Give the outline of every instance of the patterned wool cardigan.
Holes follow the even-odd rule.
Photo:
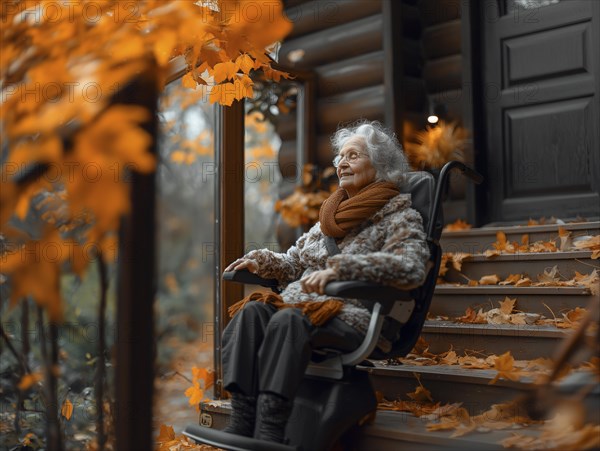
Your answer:
[[[274,278],[278,280],[282,289],[281,295],[285,303],[305,301],[321,302],[331,298],[329,296],[303,292],[299,280],[315,271],[332,268],[338,273],[338,280],[359,280],[395,286],[421,284],[426,276],[426,264],[429,257],[421,216],[411,205],[410,194],[399,194],[391,199],[375,214],[347,234],[342,240],[337,243],[341,253],[334,256],[329,255],[319,223],[315,224],[308,232],[302,235],[286,253],[278,253],[265,249],[251,251],[244,257],[254,260],[258,266],[257,275],[266,278]],[[338,317],[361,332],[366,334],[371,314],[357,299],[343,299],[344,305]],[[378,344],[385,352],[391,344],[381,336]]]

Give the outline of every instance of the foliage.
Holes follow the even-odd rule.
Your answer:
[[[280,1],[219,0],[166,2],[158,0],[124,2],[112,0],[61,2],[13,0],[1,3],[0,84],[3,99],[0,104],[1,152],[0,221],[2,265],[0,284],[3,300],[10,296],[12,307],[21,303],[21,327],[27,330],[32,320],[25,315],[36,302],[37,322],[51,331],[33,348],[25,341],[16,347],[11,344],[17,337],[3,330],[2,338],[15,358],[7,364],[12,373],[10,390],[3,384],[3,394],[9,394],[16,409],[15,423],[18,434],[21,420],[45,413],[47,442],[39,444],[49,450],[62,448],[61,429],[69,430],[82,408],[96,408],[96,422],[85,427],[94,427],[97,435],[96,449],[104,448],[113,410],[102,394],[110,359],[105,354],[112,344],[102,337],[81,356],[74,346],[69,360],[58,331],[73,305],[63,302],[68,295],[63,283],[69,270],[76,274],[72,287],[87,279],[86,266],[95,261],[100,271],[93,316],[104,331],[107,310],[108,274],[115,269],[118,224],[129,210],[130,172],[149,174],[155,170],[156,158],[149,150],[153,138],[145,129],[154,120],[144,106],[122,103],[123,93],[136,80],[151,79],[160,93],[174,58],[179,57],[187,67],[181,84],[198,98],[230,106],[233,100],[252,96],[251,70],[263,72],[268,79],[288,76],[272,68],[267,46],[283,38],[292,26],[283,16]],[[77,393],[70,393],[79,364],[91,366],[94,376],[78,385]],[[28,447],[45,434],[39,427],[21,441]],[[203,150],[184,141],[181,148],[184,156]],[[44,409],[30,413],[34,402],[41,402]],[[82,394],[82,404],[72,396]]]
[[[310,226],[317,222],[321,205],[337,187],[337,179],[333,166],[321,171],[317,165],[307,164],[303,167],[302,178],[302,185],[296,188],[293,193],[284,199],[277,201],[275,205],[275,211],[279,212],[286,223],[293,227]]]
[[[248,2],[243,0],[223,0],[207,2],[165,2],[156,0],[143,2],[91,1],[53,3],[57,17],[49,17],[48,2],[30,1],[12,1],[1,10],[3,23],[1,51],[3,57],[0,71],[4,100],[0,107],[3,128],[6,132],[2,146],[2,205],[0,223],[3,229],[13,213],[24,219],[31,197],[41,190],[65,189],[69,215],[73,217],[88,213],[94,217],[83,238],[84,242],[97,243],[100,254],[109,252],[114,243],[108,236],[118,228],[119,218],[129,210],[129,184],[124,182],[128,168],[146,173],[154,170],[155,159],[148,151],[151,138],[142,127],[149,119],[148,112],[139,106],[111,104],[114,95],[138,74],[158,73],[159,84],[163,85],[170,59],[178,55],[185,58],[189,70],[182,82],[187,86],[206,85],[209,78],[214,83],[208,100],[225,104],[252,94],[251,81],[247,75],[250,69],[260,69],[269,77],[281,77],[280,73],[271,68],[266,47],[289,33],[291,24],[282,17],[280,2],[254,1],[251,6],[260,8],[258,16],[250,17]],[[14,303],[20,295],[30,293],[44,305],[55,306],[61,304],[56,281],[64,259],[28,268],[20,255],[8,262],[2,269],[21,281],[20,286],[38,287],[23,292],[15,289],[11,295]],[[75,269],[80,271],[87,261],[81,257],[81,243],[67,242],[53,231],[48,231],[34,244],[41,249],[50,242],[73,247]],[[56,171],[56,178],[38,177],[24,182],[24,170],[37,163],[44,173],[50,168]],[[53,320],[60,320],[60,307],[51,310]],[[89,167],[94,168],[94,178],[90,181]],[[90,20],[90,5],[97,15]],[[91,87],[98,95],[91,99]]]

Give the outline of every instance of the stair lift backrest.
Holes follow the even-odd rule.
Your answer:
[[[404,182],[400,188],[401,192],[411,194],[412,207],[420,213],[423,219],[423,228],[427,232],[432,213],[431,211],[434,201],[436,182],[432,174],[424,171],[417,171],[415,172],[408,172]],[[441,211],[437,216],[433,237],[435,241],[439,240],[443,226]]]

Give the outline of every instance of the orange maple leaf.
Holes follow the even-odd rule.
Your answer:
[[[489,384],[494,384],[502,377],[509,380],[516,381],[520,379],[520,374],[518,369],[514,367],[514,358],[508,350],[507,352],[496,358],[494,362],[494,367],[498,372],[494,379],[489,382]]]

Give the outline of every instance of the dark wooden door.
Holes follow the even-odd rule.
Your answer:
[[[538,1],[538,7],[531,8],[533,0],[484,0],[480,6],[483,62],[482,72],[487,172],[487,222],[509,222],[542,217],[573,218],[577,216],[599,217],[600,211],[600,0],[566,0]],[[531,10],[518,6],[527,3]]]

